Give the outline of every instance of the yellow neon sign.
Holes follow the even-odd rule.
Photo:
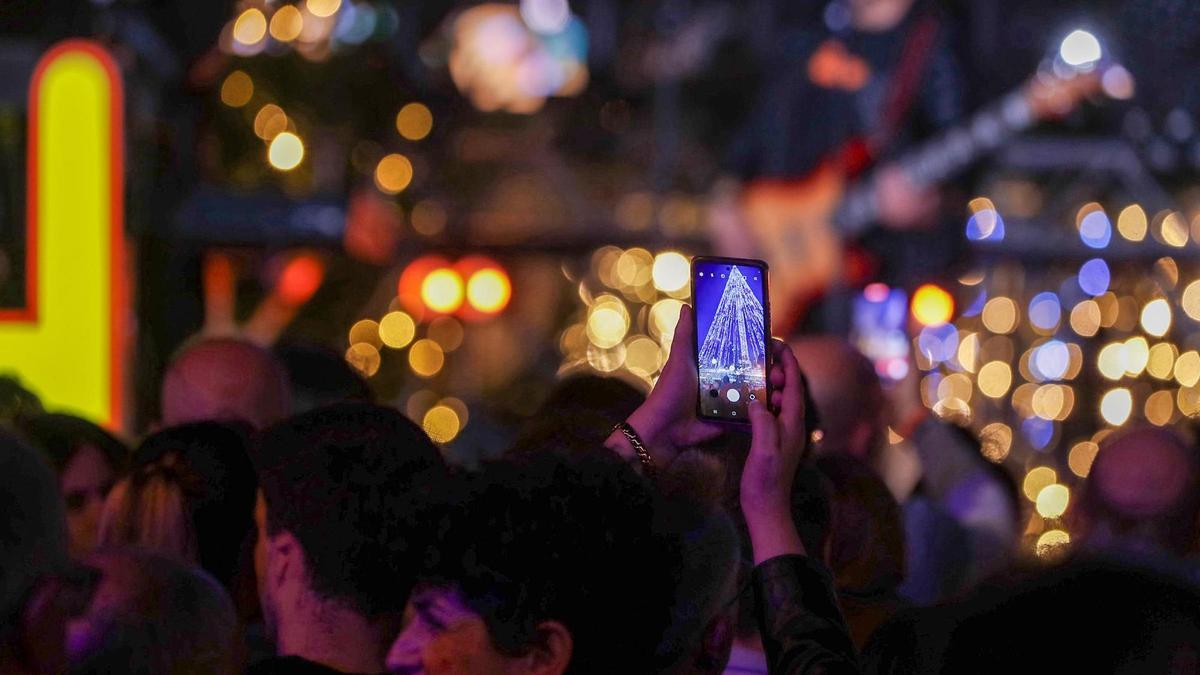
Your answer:
[[[28,123],[26,289],[24,308],[0,311],[0,373],[13,372],[51,408],[71,411],[115,428],[123,425],[123,359],[125,348],[125,298],[123,216],[123,92],[119,72],[111,56],[95,42],[69,39],[52,47],[38,62],[30,86]]]

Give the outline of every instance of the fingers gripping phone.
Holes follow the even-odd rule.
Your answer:
[[[749,402],[757,400],[769,405],[767,377],[770,365],[769,327],[770,323],[766,262],[758,260],[714,257],[695,257],[692,262],[692,293],[696,319],[695,328],[696,361],[699,379],[698,415],[702,418],[734,423],[749,424]]]

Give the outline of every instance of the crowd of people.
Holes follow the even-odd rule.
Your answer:
[[[844,342],[827,337],[773,344],[769,401],[752,403],[748,432],[697,419],[692,310],[683,307],[666,367],[648,396],[623,381],[582,374],[564,380],[498,458],[472,469],[455,466],[417,424],[392,408],[370,401],[370,390],[348,371],[300,386],[293,372],[321,359],[319,353],[279,355],[233,339],[206,339],[184,346],[163,377],[161,424],[130,450],[114,435],[80,418],[47,412],[10,380],[2,386],[0,446],[0,673],[46,673],[804,673],[1013,671],[1194,672],[1200,667],[1200,593],[1192,561],[1200,525],[1200,458],[1187,430],[1136,428],[1109,436],[1069,517],[1076,544],[1056,565],[1035,564],[1017,553],[1024,507],[1009,476],[982,457],[970,433],[926,413],[917,395],[884,391],[868,362]]]

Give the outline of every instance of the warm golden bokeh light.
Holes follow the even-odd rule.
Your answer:
[[[486,268],[473,273],[467,283],[467,300],[474,309],[484,314],[496,314],[502,311],[509,303],[511,296],[511,283],[507,275],[502,270],[494,268]]]
[[[436,375],[443,368],[445,356],[441,346],[432,340],[426,338],[415,341],[409,351],[409,363],[414,373],[421,377],[427,378]]]
[[[395,122],[398,133],[407,140],[416,141],[423,139],[428,136],[432,129],[433,117],[429,108],[420,102],[412,102],[403,106],[397,115]]]
[[[409,159],[403,155],[396,153],[392,153],[385,156],[378,162],[374,174],[374,180],[377,187],[383,192],[389,194],[396,194],[404,190],[411,183],[413,176],[413,168]]]
[[[347,351],[345,357],[348,363],[366,377],[371,377],[379,370],[381,358],[377,348],[370,344],[363,342],[359,342],[352,345]]]
[[[1118,380],[1125,376],[1126,372],[1127,359],[1125,343],[1113,343],[1103,346],[1097,358],[1098,371],[1106,378],[1112,380]]]
[[[1102,396],[1100,407],[1101,415],[1108,424],[1119,427],[1127,421],[1132,411],[1132,394],[1128,388],[1117,388],[1109,391]]]
[[[269,28],[270,35],[275,39],[281,42],[289,42],[299,37],[303,29],[303,18],[301,12],[293,5],[284,5],[280,7],[271,18]]]
[[[671,292],[678,291],[686,287],[690,281],[690,261],[684,256],[678,252],[670,251],[658,254],[655,258],[652,267],[652,277],[655,288],[664,292]]]
[[[226,105],[232,107],[241,107],[250,102],[254,92],[253,82],[249,75],[240,70],[234,70],[224,79],[220,92],[221,101]]]
[[[983,427],[980,431],[981,454],[992,463],[1002,463],[1007,457],[1011,448],[1013,437],[1013,431],[1008,425],[1001,422],[993,422]]]
[[[1164,426],[1170,423],[1174,413],[1174,397],[1171,391],[1162,390],[1151,394],[1147,399],[1144,406],[1144,414],[1147,421],[1156,426]]]
[[[416,326],[414,320],[406,313],[402,311],[388,312],[380,321],[378,331],[379,337],[383,344],[395,349],[406,347],[415,338]]]
[[[317,17],[325,18],[331,16],[336,13],[342,4],[342,0],[306,0],[306,7],[310,13]]]
[[[646,336],[638,336],[633,338],[626,343],[626,353],[625,366],[634,374],[648,379],[660,370],[664,361],[664,357],[662,349],[658,343]]]
[[[1200,321],[1200,280],[1189,283],[1185,288],[1181,297],[1181,305],[1184,312],[1192,319],[1196,321]]]
[[[1171,379],[1177,352],[1175,346],[1170,343],[1159,343],[1150,348],[1146,369],[1151,376],[1161,380]]]
[[[1001,361],[992,361],[985,364],[979,369],[978,382],[980,390],[984,395],[995,399],[1003,397],[1008,391],[1012,383],[1012,372],[1008,363]]]
[[[379,324],[373,320],[369,319],[364,319],[355,323],[351,328],[348,335],[348,341],[350,345],[361,343],[367,343],[377,348],[383,345],[379,332]]]
[[[1016,303],[1011,298],[1005,297],[991,298],[985,305],[982,314],[982,319],[985,327],[993,333],[1002,334],[1011,333],[1015,328],[1018,320]]]
[[[1118,216],[1117,228],[1122,237],[1130,241],[1139,242],[1145,238],[1147,232],[1148,222],[1145,211],[1138,204],[1131,204],[1123,209]]]
[[[603,349],[607,349],[615,347],[622,342],[629,329],[630,321],[628,312],[622,302],[613,296],[600,296],[590,310],[586,326],[587,334],[591,343]]]
[[[1081,478],[1085,478],[1089,473],[1093,462],[1099,450],[1098,444],[1091,441],[1082,441],[1072,446],[1068,458],[1068,465],[1073,474]]]
[[[958,363],[964,370],[970,373],[975,373],[978,364],[980,344],[978,334],[972,333],[961,336],[958,350],[956,355]]]
[[[912,298],[912,316],[921,324],[927,326],[936,326],[946,324],[953,318],[954,308],[954,301],[952,296],[945,290],[934,284],[924,284],[916,289]]]
[[[250,8],[241,13],[236,20],[232,32],[234,40],[244,45],[250,46],[256,44],[265,37],[267,29],[267,21],[262,11],[256,8]]]
[[[1149,347],[1146,338],[1139,336],[1128,339],[1124,344],[1125,366],[1127,375],[1134,377],[1139,377],[1148,364],[1149,354]]]
[[[1037,513],[1044,518],[1059,518],[1067,509],[1070,495],[1069,490],[1066,486],[1055,483],[1045,487],[1039,492],[1035,501]]]
[[[1172,318],[1172,312],[1167,300],[1160,298],[1151,301],[1145,305],[1141,312],[1140,321],[1142,327],[1148,334],[1158,337],[1164,336],[1170,329]]]
[[[422,281],[420,293],[421,299],[428,308],[436,312],[447,314],[456,311],[461,307],[464,297],[464,283],[458,272],[450,268],[441,268],[433,271]]]
[[[289,132],[282,132],[275,136],[268,147],[268,160],[272,167],[282,171],[288,171],[297,167],[303,160],[305,151],[303,143],[297,135]]]
[[[1054,469],[1046,466],[1040,466],[1031,469],[1026,475],[1023,482],[1022,487],[1024,495],[1031,501],[1036,502],[1037,497],[1044,488],[1057,482],[1057,475]]]
[[[649,333],[665,345],[669,345],[673,339],[675,327],[683,304],[680,300],[669,298],[657,301],[651,308],[649,318]]]
[[[1163,214],[1159,227],[1159,231],[1162,241],[1168,245],[1177,248],[1181,248],[1187,245],[1189,237],[1189,229],[1187,223],[1178,212],[1171,211]]]
[[[422,427],[434,443],[443,444],[451,442],[459,433],[461,429],[460,419],[456,411],[446,405],[440,404],[432,407],[424,415],[422,421]]]
[[[1182,354],[1176,359],[1173,370],[1173,375],[1176,381],[1183,387],[1194,387],[1200,380],[1200,354],[1193,350]]]
[[[630,288],[643,286],[649,284],[652,279],[653,256],[645,248],[632,248],[621,253],[616,262],[616,277],[620,286]]]
[[[288,120],[286,113],[277,105],[269,103],[261,107],[254,118],[253,125],[254,133],[263,140],[269,141],[273,139],[279,134],[287,130]]]
[[[1037,556],[1044,559],[1055,560],[1066,554],[1066,548],[1070,542],[1070,536],[1066,531],[1055,529],[1043,533],[1038,539],[1035,546],[1035,551]]]
[[[625,344],[621,343],[612,348],[603,348],[591,343],[587,349],[587,360],[590,366],[599,372],[613,372],[621,368],[625,364],[626,352]]]
[[[1095,336],[1100,327],[1101,315],[1099,305],[1093,300],[1088,299],[1079,303],[1071,310],[1069,321],[1072,329],[1080,336],[1089,337]]]

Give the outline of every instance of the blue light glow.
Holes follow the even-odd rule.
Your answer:
[[[1102,210],[1096,209],[1083,216],[1079,224],[1079,235],[1084,244],[1091,248],[1100,249],[1104,248],[1109,244],[1112,234],[1112,228],[1110,220]]]
[[[1044,450],[1050,443],[1054,436],[1055,426],[1053,421],[1047,420],[1037,417],[1031,417],[1023,421],[1021,425],[1022,432],[1035,450]]]
[[[1043,292],[1034,296],[1029,305],[1028,314],[1030,322],[1036,327],[1044,331],[1053,331],[1058,325],[1061,318],[1061,305],[1057,296],[1051,292]]]
[[[1080,288],[1086,293],[1094,297],[1104,294],[1109,288],[1111,276],[1107,263],[1103,259],[1095,258],[1085,262],[1080,268],[1078,278]]]
[[[1050,340],[1040,346],[1035,350],[1031,364],[1035,373],[1045,380],[1059,380],[1067,373],[1070,361],[1070,353],[1066,344],[1058,340]]]
[[[953,324],[948,323],[940,325],[924,327],[918,337],[918,349],[935,364],[951,360],[956,357],[959,341],[958,331]]]

